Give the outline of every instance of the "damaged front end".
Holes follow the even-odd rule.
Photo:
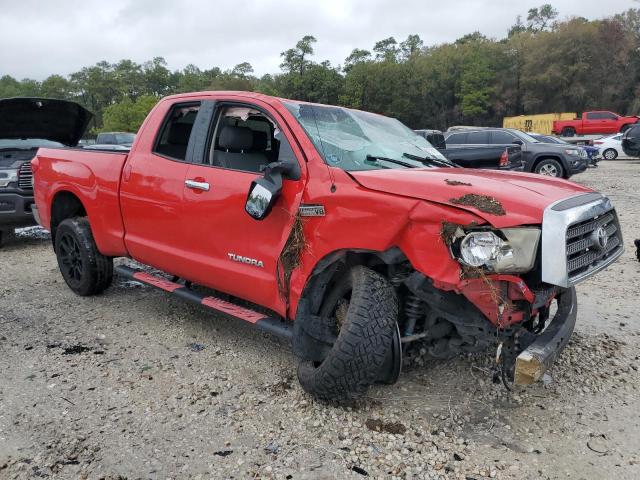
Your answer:
[[[459,225],[443,222],[440,237],[449,249],[452,258],[459,263],[460,279],[457,283],[438,282],[415,271],[406,272],[404,278],[395,277],[401,298],[405,299],[400,321],[403,326],[403,343],[418,339],[426,343],[428,352],[434,357],[445,358],[459,353],[480,351],[496,347],[496,368],[504,382],[527,385],[539,380],[567,344],[575,326],[577,309],[575,284],[607,267],[623,253],[622,238],[616,213],[608,199],[599,194],[589,193],[568,198],[554,203],[545,210],[542,226],[496,229],[488,225]]]

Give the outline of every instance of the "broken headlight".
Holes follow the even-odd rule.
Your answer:
[[[459,262],[470,267],[483,268],[495,273],[524,273],[530,271],[534,265],[541,232],[539,228],[509,228],[494,231],[488,230],[467,232],[457,238],[452,245],[452,253]]]

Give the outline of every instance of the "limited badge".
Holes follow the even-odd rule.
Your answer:
[[[304,204],[299,207],[299,212],[300,216],[307,217],[318,217],[325,216],[325,210],[323,205],[304,205]]]

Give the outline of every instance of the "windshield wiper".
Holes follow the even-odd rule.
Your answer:
[[[429,164],[429,163],[442,166],[459,168],[459,166],[452,162],[446,159],[440,159],[434,156],[419,157],[421,156],[408,153],[403,153],[403,156],[410,159],[419,161],[425,164]]]
[[[417,166],[403,161],[385,157],[380,156],[368,155],[366,157],[366,161],[374,162],[379,161],[384,161],[398,165],[408,168],[417,168]]]

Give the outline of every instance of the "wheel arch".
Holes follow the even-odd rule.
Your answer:
[[[317,350],[316,340],[307,334],[309,325],[318,315],[327,291],[355,266],[359,265],[368,267],[391,281],[394,267],[409,261],[407,257],[399,247],[392,247],[384,251],[379,251],[360,249],[342,249],[331,252],[317,262],[311,273],[308,277],[297,304],[295,315],[293,343],[294,353],[300,357],[307,357]]]
[[[50,228],[52,242],[55,244],[56,231],[60,223],[65,219],[80,216],[88,216],[87,210],[78,195],[68,190],[59,190],[53,197],[51,205]]]

